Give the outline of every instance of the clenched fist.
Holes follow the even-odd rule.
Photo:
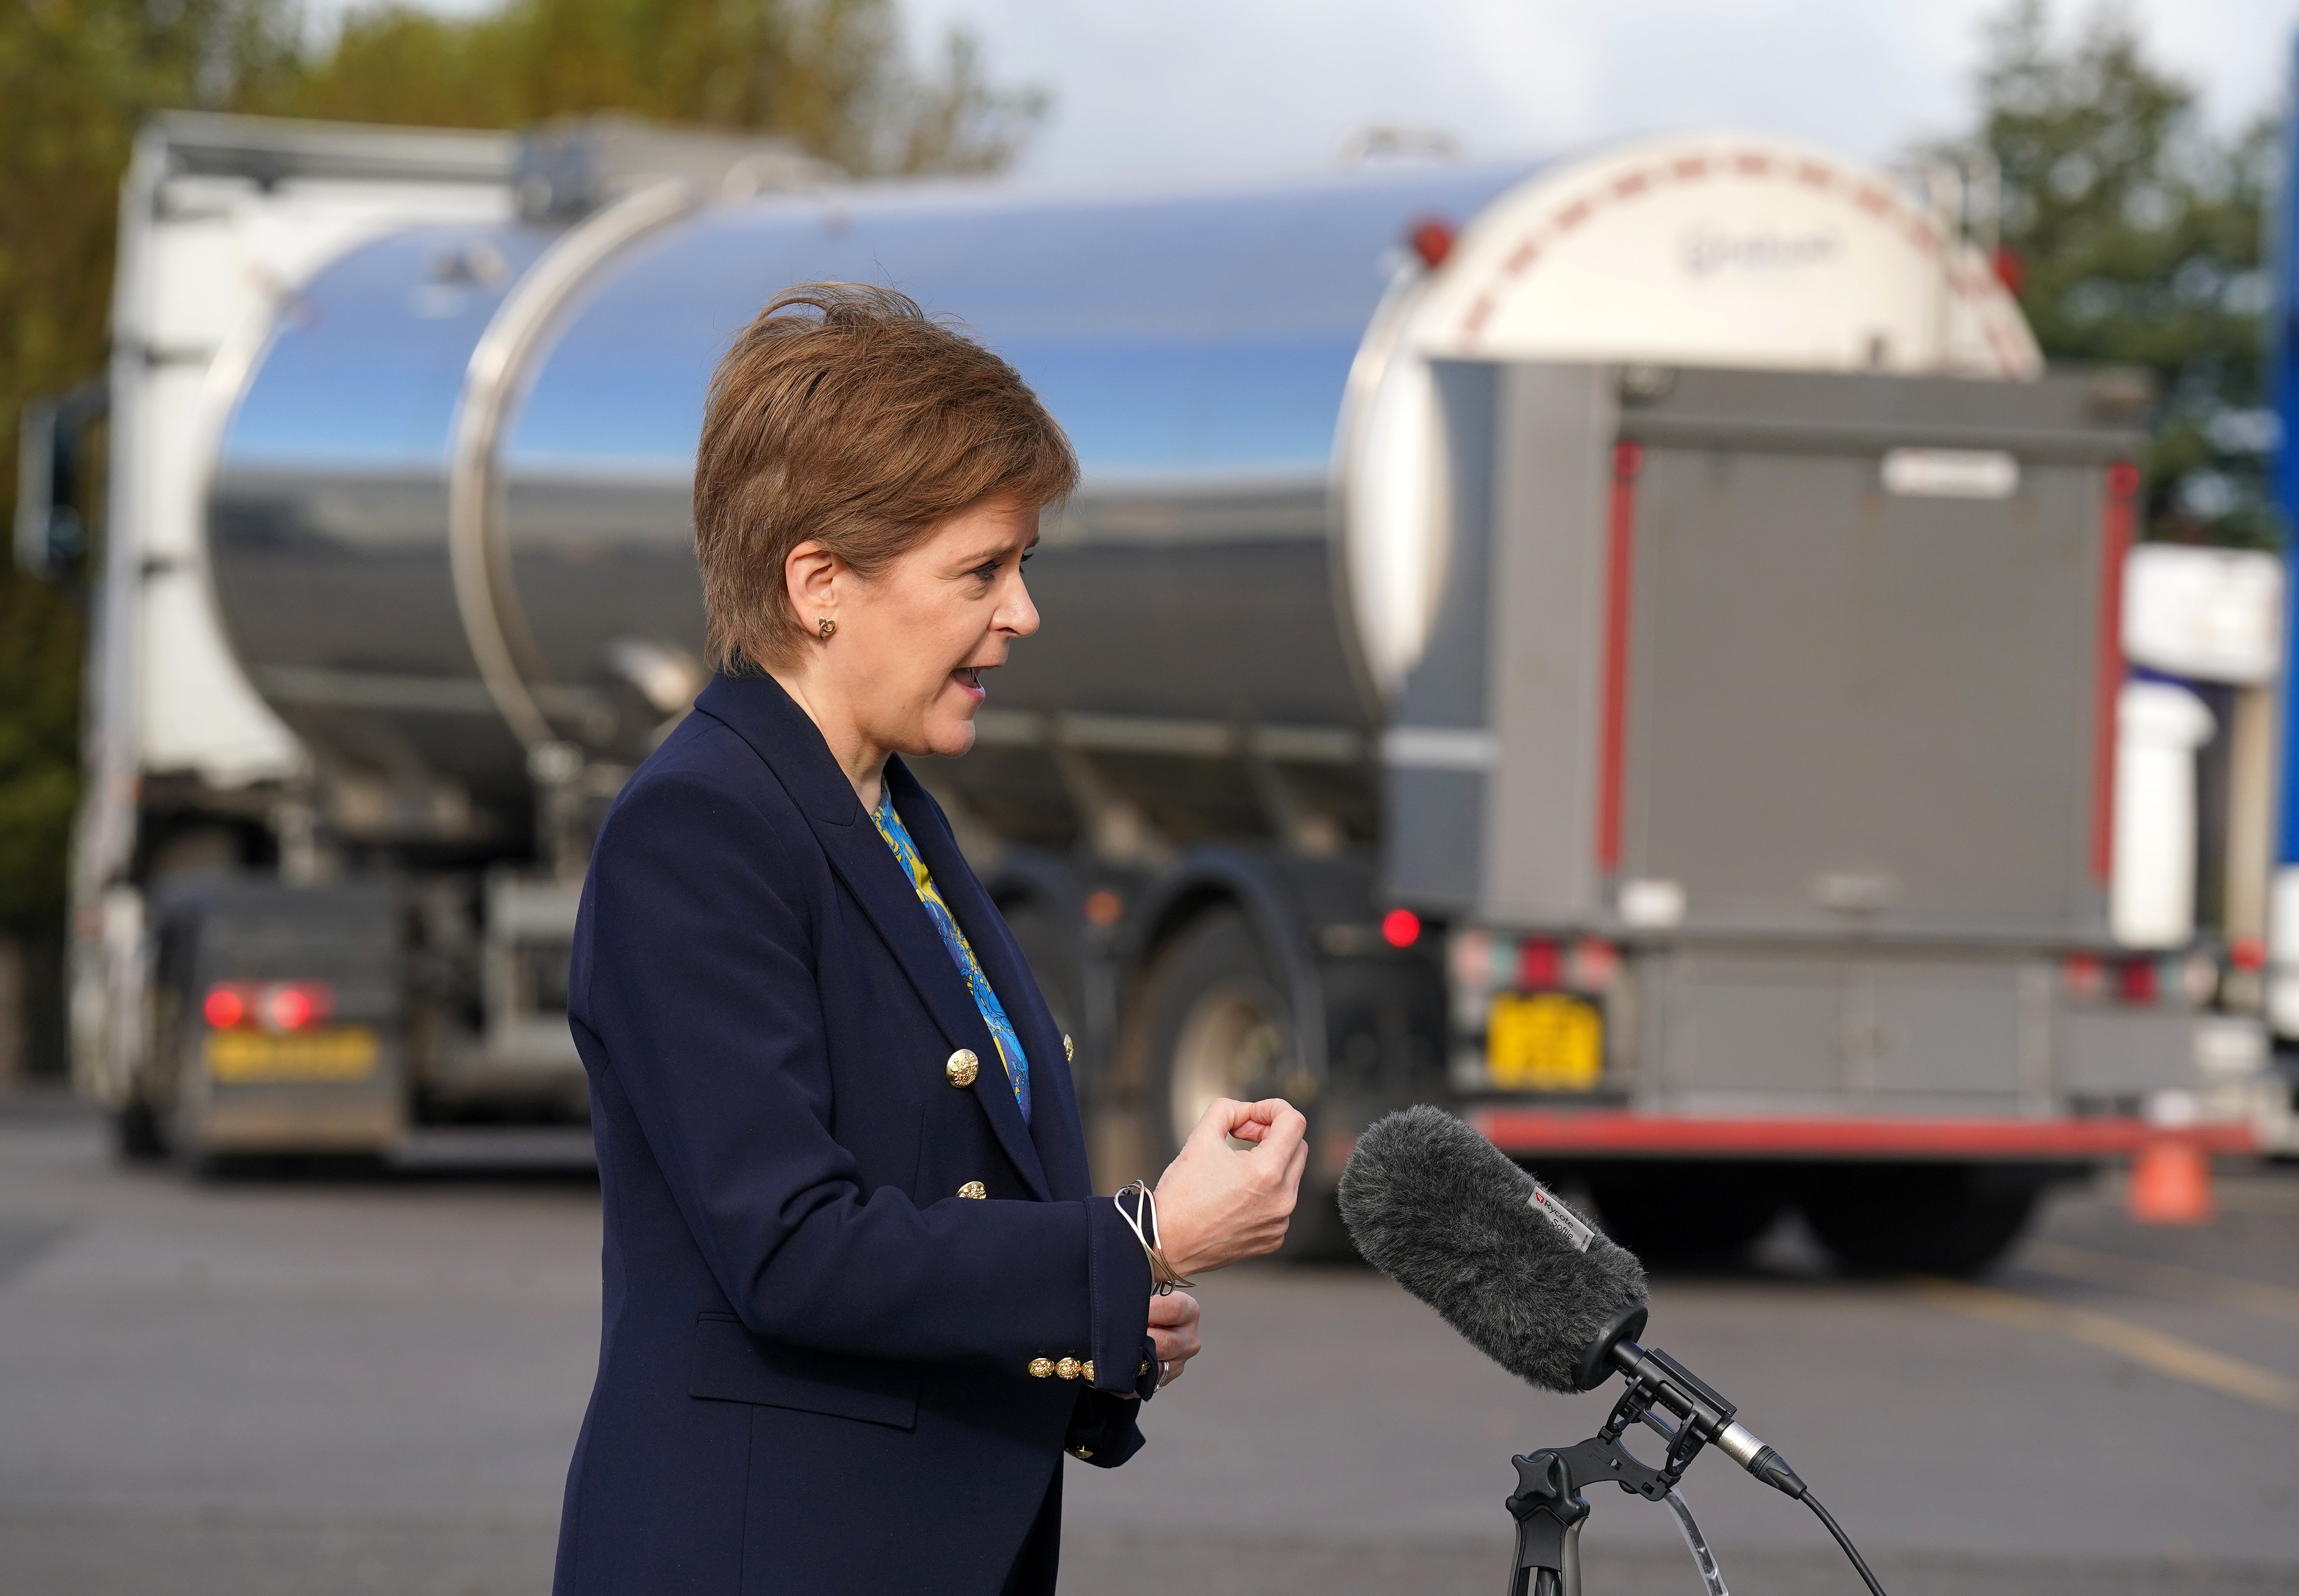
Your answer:
[[[1249,1104],[1221,1098],[1209,1105],[1179,1153],[1158,1181],[1155,1194],[1162,1248],[1171,1266],[1184,1277],[1274,1251],[1284,1239],[1307,1157],[1306,1117],[1280,1098]],[[1232,1138],[1253,1144],[1241,1151],[1229,1145]]]

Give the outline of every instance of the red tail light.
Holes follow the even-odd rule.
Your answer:
[[[2152,1005],[2158,1002],[2161,994],[2161,984],[2155,960],[2134,958],[2119,965],[2116,978],[2117,995],[2124,1002],[2135,1005]]]
[[[243,1028],[283,1031],[303,1030],[327,1021],[332,1011],[333,990],[324,982],[266,983],[228,982],[213,985],[202,1002],[202,1016],[212,1029]]]
[[[1519,970],[1519,986],[1530,990],[1552,989],[1563,985],[1562,952],[1556,941],[1546,938],[1529,938],[1521,945]]]
[[[1401,949],[1412,946],[1420,937],[1422,927],[1421,920],[1414,911],[1400,908],[1390,910],[1382,917],[1382,927],[1383,938],[1391,946]]]

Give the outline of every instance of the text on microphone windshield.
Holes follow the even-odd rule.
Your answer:
[[[1527,1203],[1556,1228],[1575,1251],[1587,1252],[1596,1237],[1596,1232],[1571,1209],[1554,1196],[1545,1186],[1535,1181]]]

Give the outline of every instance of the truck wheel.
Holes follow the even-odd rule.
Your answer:
[[[1746,1249],[1769,1228],[1786,1200],[1774,1171],[1728,1164],[1704,1166],[1658,1165],[1594,1170],[1587,1179],[1606,1234],[1648,1263],[1664,1266],[1713,1266],[1737,1262]]]
[[[1144,1043],[1144,1104],[1160,1157],[1173,1158],[1210,1102],[1224,1096],[1249,1101],[1276,1093],[1291,1056],[1292,1018],[1290,1004],[1242,915],[1230,909],[1209,913],[1192,925],[1166,951],[1151,972],[1140,1011]]]
[[[1272,963],[1241,911],[1224,908],[1204,915],[1169,946],[1150,971],[1136,1015],[1143,1118],[1161,1168],[1176,1152],[1209,1103],[1223,1097],[1249,1101],[1282,1094],[1294,1060],[1293,1008]],[[1332,1188],[1306,1180],[1280,1256],[1295,1261],[1346,1258],[1350,1251]]]
[[[112,1142],[117,1155],[125,1162],[149,1163],[166,1160],[170,1150],[158,1117],[149,1103],[137,1097],[115,1111],[112,1118]]]
[[[2031,1174],[1964,1165],[1879,1165],[1826,1168],[1811,1172],[1799,1204],[1810,1228],[1847,1271],[1855,1274],[1917,1273],[1957,1276],[1978,1274],[1997,1259],[2019,1239],[2046,1184]]]

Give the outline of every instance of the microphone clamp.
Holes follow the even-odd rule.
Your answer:
[[[1796,1500],[1803,1500],[1808,1489],[1782,1456],[1736,1420],[1736,1406],[1664,1351],[1645,1349],[1634,1339],[1647,1326],[1648,1309],[1637,1303],[1615,1316],[1581,1353],[1574,1372],[1581,1390],[1592,1390],[1615,1371],[1626,1376],[1629,1384],[1596,1440],[1614,1448],[1630,1424],[1642,1424],[1667,1440],[1667,1457],[1647,1484],[1632,1484],[1623,1476],[1623,1487],[1658,1501],[1668,1492],[1703,1446],[1713,1444],[1756,1478]],[[1656,1416],[1656,1408],[1674,1417],[1673,1424]]]

